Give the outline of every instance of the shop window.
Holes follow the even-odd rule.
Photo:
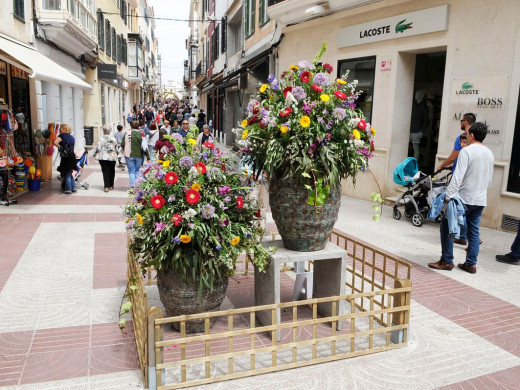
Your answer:
[[[510,161],[509,175],[508,178],[507,191],[509,192],[520,193],[520,158],[517,156],[520,156],[520,95],[519,97],[517,107],[515,127],[512,150]]]
[[[266,0],[260,0],[259,19],[259,26],[262,26],[269,22],[269,17],[267,13],[268,1]]]
[[[363,91],[356,102],[357,108],[361,109],[370,123],[372,119],[372,111],[374,87],[375,69],[375,64],[376,56],[371,57],[365,57],[338,61],[338,77],[342,76],[349,70],[347,81],[351,82],[354,80],[358,80],[357,89]]]
[[[256,4],[256,0],[245,0],[245,34],[246,38],[249,38],[254,33],[255,29],[255,24]]]
[[[78,12],[79,12],[77,4],[76,5],[77,0],[68,0],[68,9],[70,13],[75,19],[79,20],[79,16]]]
[[[17,19],[21,21],[25,21],[24,12],[24,0],[13,0],[13,16]]]

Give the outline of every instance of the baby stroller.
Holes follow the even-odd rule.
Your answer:
[[[73,179],[83,188],[87,191],[89,188],[89,182],[82,182],[78,179],[80,178],[85,165],[88,165],[88,150],[84,147],[84,152],[80,155],[76,152],[76,168],[73,170],[72,175]],[[63,187],[63,175],[61,175],[57,178],[62,182],[62,189]]]
[[[393,173],[393,178],[394,182],[407,188],[405,192],[399,196],[393,208],[393,218],[397,220],[401,218],[400,206],[404,208],[404,214],[406,218],[410,218],[413,225],[419,228],[423,223],[430,210],[434,197],[445,190],[448,185],[451,178],[451,167],[446,167],[433,173],[432,175],[427,175],[419,171],[417,161],[414,157],[409,157],[399,164],[395,169]],[[450,172],[437,180],[433,177],[445,170],[449,170]]]

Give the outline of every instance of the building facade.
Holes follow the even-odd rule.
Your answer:
[[[428,115],[420,145],[419,164],[422,171],[430,174],[452,151],[455,138],[460,134],[460,118],[466,112],[475,113],[478,121],[486,122],[490,127],[485,143],[492,151],[495,157],[493,182],[488,194],[488,205],[483,216],[482,226],[497,228],[516,227],[514,216],[518,217],[520,186],[518,155],[520,151],[520,119],[519,100],[520,74],[520,34],[517,27],[520,21],[520,2],[510,0],[494,3],[483,0],[372,1],[356,2],[357,6],[349,8],[347,1],[330,1],[319,7],[309,0],[269,1],[268,15],[283,24],[284,39],[279,47],[277,73],[302,59],[312,60],[326,40],[328,49],[321,60],[335,65],[338,75],[350,70],[350,79],[357,79],[363,93],[358,103],[376,130],[376,157],[370,162],[373,175],[358,175],[355,187],[349,182],[343,184],[343,193],[368,200],[372,191],[377,191],[376,179],[385,197],[397,195],[400,189],[392,180],[392,173],[397,164],[414,153],[409,140],[414,97],[423,95]]]

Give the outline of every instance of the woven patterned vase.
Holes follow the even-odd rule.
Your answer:
[[[325,247],[337,219],[341,201],[341,189],[340,185],[330,191],[330,195],[324,206],[313,207],[307,204],[308,191],[303,184],[297,185],[290,179],[279,179],[272,177],[269,184],[269,202],[273,217],[283,241],[284,247],[291,250],[306,252],[320,250]]]

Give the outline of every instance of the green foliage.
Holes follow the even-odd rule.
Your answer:
[[[380,193],[377,193],[373,192],[370,197],[371,201],[375,203],[371,206],[374,212],[374,216],[373,214],[372,218],[375,222],[379,222],[380,219],[382,214],[382,209],[381,205],[383,204],[383,199]]]

